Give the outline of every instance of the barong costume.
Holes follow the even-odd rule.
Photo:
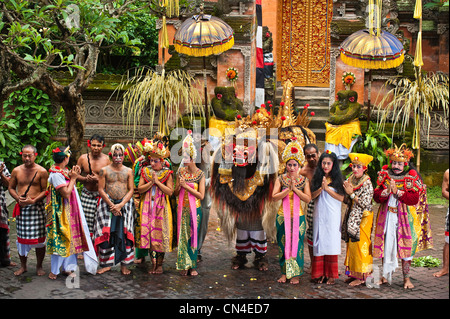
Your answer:
[[[390,282],[392,277],[392,272],[394,272],[398,266],[398,258],[410,262],[417,250],[419,234],[421,231],[421,226],[417,217],[415,205],[417,205],[423,185],[416,171],[408,168],[401,175],[394,175],[386,164],[378,174],[377,187],[374,192],[374,200],[381,204],[378,213],[376,224],[373,252],[374,257],[383,259],[383,277]],[[410,157],[412,157],[412,152],[407,149],[403,149],[404,144],[399,148],[391,149],[386,151],[391,161],[400,161],[405,162],[406,167]],[[394,180],[399,191],[396,195],[389,193],[389,185],[392,178]],[[404,276],[408,276],[404,269]]]
[[[373,211],[372,202],[374,189],[370,178],[366,173],[357,180],[352,173],[347,180],[352,184],[354,197],[358,197],[358,203],[350,198],[345,197],[348,205],[344,217],[342,227],[342,239],[347,243],[346,254],[344,264],[346,267],[345,274],[351,277],[364,281],[371,274],[373,261],[372,250],[371,236],[373,225]],[[349,156],[353,164],[361,164],[367,167],[374,157],[364,154],[350,153]]]
[[[6,204],[6,200],[5,191],[1,182],[0,183],[0,266],[9,266],[11,262],[10,258],[10,254],[9,223],[8,219],[9,215]],[[3,175],[8,178],[11,176],[5,165],[2,171]]]
[[[65,199],[57,190],[69,183],[68,169],[62,169],[54,165],[49,170],[47,203],[46,207],[47,215],[47,226],[46,224],[47,235],[46,252],[51,255],[51,270],[53,274],[58,275],[62,265],[65,271],[76,271],[77,263],[76,255],[83,253],[85,266],[86,270],[92,274],[96,274],[98,263],[94,248],[89,235],[89,230],[77,190],[73,189],[69,199]]]

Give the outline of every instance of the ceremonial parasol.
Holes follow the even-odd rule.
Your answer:
[[[175,34],[173,43],[177,52],[183,54],[196,57],[203,57],[204,88],[205,100],[205,114],[206,112],[205,128],[209,127],[209,115],[207,93],[206,62],[206,56],[214,54],[219,54],[228,50],[234,45],[234,31],[229,25],[222,20],[211,15],[204,14],[202,9],[200,14],[192,17],[184,21]]]
[[[370,101],[372,76],[371,69],[388,69],[397,67],[403,63],[404,59],[404,53],[403,44],[399,41],[397,37],[386,31],[381,30],[381,10],[382,0],[377,0],[376,25],[376,32],[374,32],[373,22],[375,18],[374,5],[373,0],[369,0],[369,29],[360,30],[352,34],[340,44],[341,60],[346,64],[360,68],[369,69],[368,105],[368,110],[367,129],[369,126],[371,111]]]

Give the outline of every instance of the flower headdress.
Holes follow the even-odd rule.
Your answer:
[[[58,147],[52,150],[52,154],[53,153],[57,155],[64,156],[70,156],[71,154],[70,146],[66,146],[68,147],[63,151]]]
[[[188,130],[188,134],[187,135],[183,141],[182,146],[182,150],[183,154],[189,154],[190,158],[194,160],[196,159],[197,155],[197,151],[194,144],[194,140],[192,135],[192,131],[190,130]]]
[[[156,158],[164,159],[170,157],[170,152],[168,148],[168,146],[162,135],[158,133],[156,133],[153,138],[154,139],[148,140],[146,138],[142,141],[143,151],[144,154],[149,157]]]
[[[288,143],[283,151],[282,155],[282,159],[284,163],[286,163],[290,160],[293,159],[297,161],[300,165],[301,166],[303,166],[305,159],[302,146],[299,142],[296,137],[293,137],[289,143]]]
[[[407,162],[414,156],[413,152],[409,149],[407,148],[405,143],[404,143],[399,147],[396,147],[398,146],[394,144],[394,148],[391,148],[385,151],[385,154],[389,157],[390,161]]]

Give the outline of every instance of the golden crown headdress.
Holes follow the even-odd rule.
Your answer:
[[[300,165],[301,166],[303,166],[305,159],[302,146],[301,145],[296,137],[293,137],[289,143],[288,143],[283,151],[282,156],[282,161],[285,163],[292,159],[296,160]]]
[[[349,157],[351,161],[352,164],[359,164],[363,165],[367,167],[369,163],[373,160],[373,156],[367,154],[359,153],[349,153]]]
[[[191,130],[188,130],[188,134],[187,135],[183,141],[182,146],[182,150],[183,154],[185,153],[189,154],[190,158],[194,160],[196,159],[197,155],[197,151],[195,147],[192,132]]]
[[[166,158],[170,157],[170,152],[168,148],[168,143],[164,136],[160,133],[155,133],[153,139],[149,140],[145,139],[141,142],[143,149],[144,154],[149,157],[158,158]]]
[[[389,158],[392,161],[404,162],[408,162],[414,155],[412,151],[411,150],[407,148],[405,143],[403,143],[400,147],[396,147],[398,146],[394,144],[394,148],[391,148],[385,151],[385,153]]]

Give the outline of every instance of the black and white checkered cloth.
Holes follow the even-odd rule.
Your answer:
[[[45,225],[46,221],[45,208],[44,202],[43,200],[35,204],[21,207],[20,211],[20,215],[16,217],[17,237],[18,242],[22,244],[34,244],[41,243],[45,241],[46,233],[46,229]]]
[[[311,200],[308,204],[307,208],[306,219],[308,227],[306,233],[307,241],[308,245],[312,246],[313,238],[313,220],[314,208],[315,200]]]
[[[94,234],[93,238],[99,257],[99,263],[101,267],[110,267],[115,265],[114,258],[115,260],[114,248],[108,245],[111,229],[111,219],[112,215],[106,202],[102,199],[100,199],[97,212],[97,217],[94,224]],[[133,238],[132,242],[126,244],[126,251],[127,257],[120,263],[125,264],[131,264],[134,260],[134,201],[133,198],[126,203],[122,209],[122,213],[124,220],[123,228],[126,233]]]
[[[93,235],[94,231],[94,225],[97,214],[98,203],[99,199],[99,195],[98,191],[90,191],[83,187],[80,198],[81,203],[85,216],[86,220],[91,236]]]
[[[6,203],[6,196],[5,192],[6,190],[0,182],[0,225],[8,226],[8,213]],[[3,171],[3,175],[10,178],[10,174],[6,166],[4,166]],[[0,162],[1,165],[3,163],[1,162]]]

